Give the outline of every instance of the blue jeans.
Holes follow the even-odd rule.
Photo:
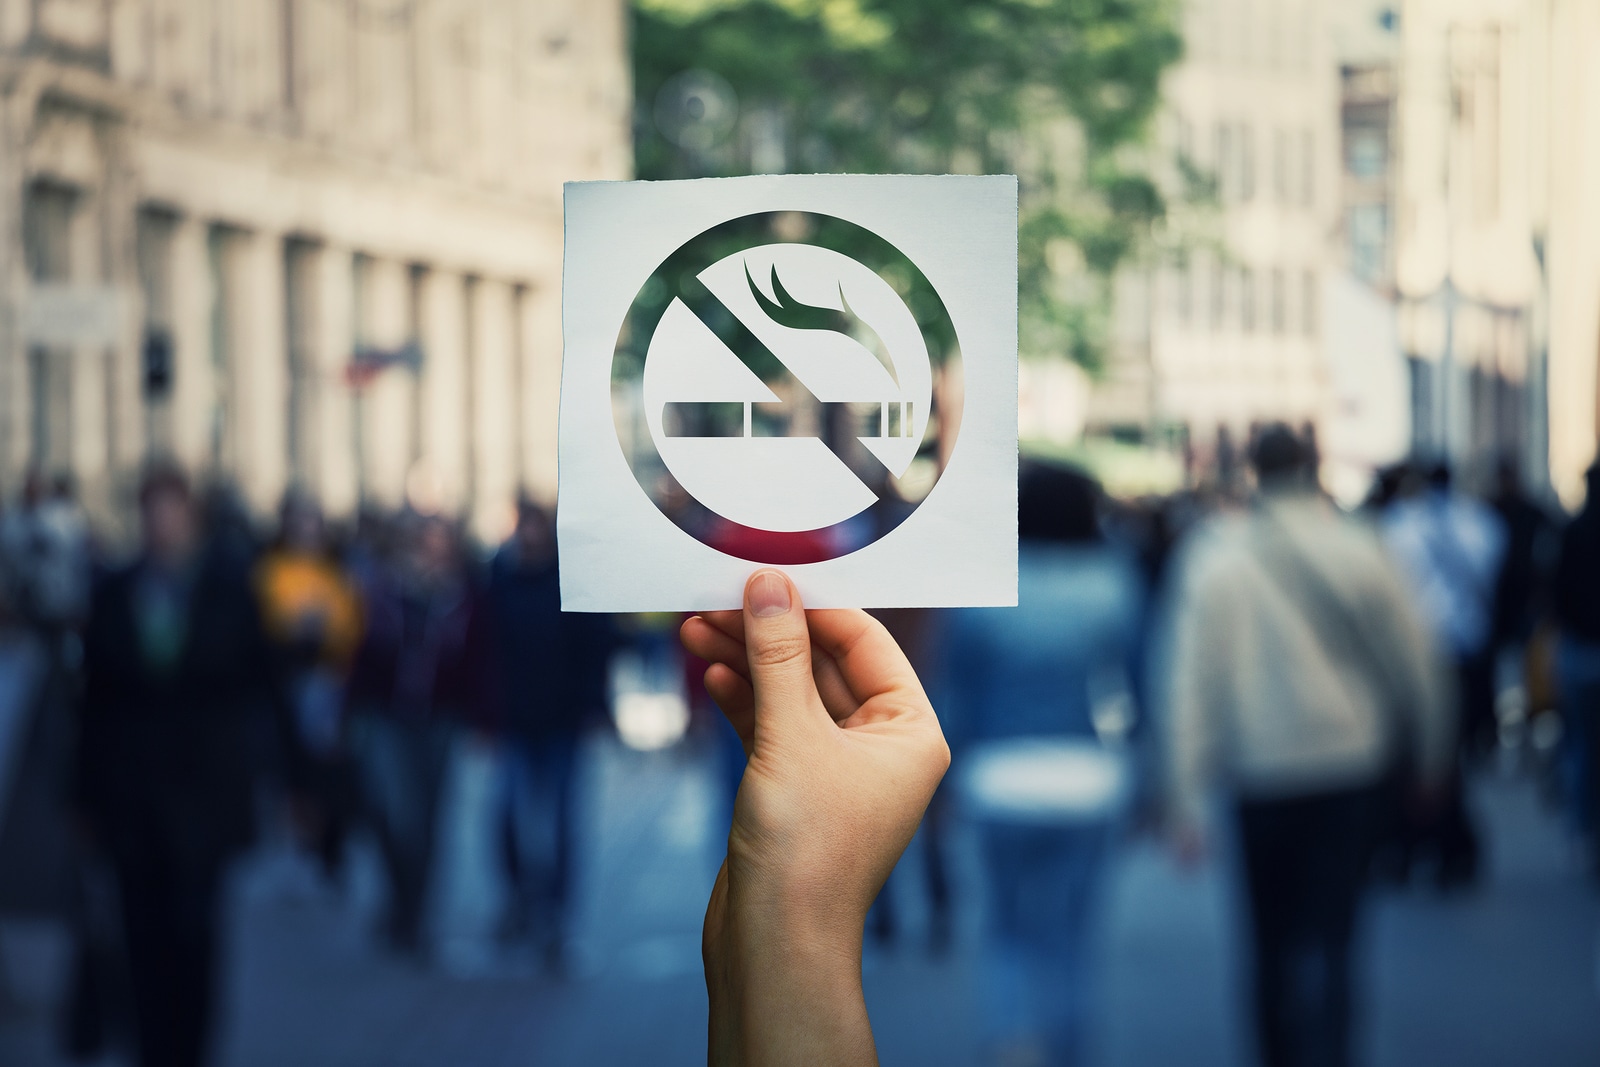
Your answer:
[[[1559,699],[1565,729],[1564,768],[1571,815],[1577,828],[1591,839],[1600,843],[1600,646],[1565,636],[1560,642],[1557,655]]]
[[[364,811],[377,836],[390,882],[391,896],[388,933],[396,947],[409,950],[419,946],[427,892],[434,864],[439,807],[454,736],[454,725],[440,719],[404,720],[384,714],[364,713],[353,718],[350,741],[361,790]]]
[[[513,738],[508,742],[505,808],[508,877],[512,888],[513,921],[556,941],[564,936],[572,882],[574,798],[578,745],[575,735],[557,735],[540,739]]]
[[[984,1015],[984,1036],[990,1044],[1039,1043],[1052,1067],[1065,1067],[1080,1061],[1089,986],[1088,953],[1095,905],[1112,832],[1111,821],[1043,827],[985,821],[980,827],[990,912],[978,975]]]

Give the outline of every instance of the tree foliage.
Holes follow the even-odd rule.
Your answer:
[[[869,172],[1017,172],[1023,181],[1020,256],[1023,339],[1027,351],[1064,353],[1092,365],[1103,346],[1111,275],[1138,247],[1167,209],[1145,146],[1164,71],[1181,56],[1175,0],[635,0],[633,48],[636,101],[636,164],[640,178],[739,174],[756,169]]]

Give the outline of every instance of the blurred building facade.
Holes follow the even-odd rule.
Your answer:
[[[479,532],[492,532],[517,489],[553,495],[560,344],[561,181],[629,176],[631,102],[624,0],[118,0],[0,0],[0,490],[31,469],[75,474],[89,500],[108,507],[147,455],[160,454],[236,479],[255,508],[268,509],[290,484],[312,490],[337,514],[366,502],[391,507],[407,496],[470,516]]]
[[[1372,468],[1410,454],[1482,473],[1497,457],[1516,457],[1529,481],[1576,503],[1600,432],[1600,156],[1600,81],[1588,60],[1600,47],[1600,10],[1582,0],[1264,0],[1189,0],[1183,11],[1188,54],[1169,79],[1161,146],[1214,183],[1214,228],[1176,234],[1164,262],[1124,272],[1117,285],[1115,342],[1108,368],[1093,385],[1083,420],[1090,433],[1135,438],[1187,453],[1198,472],[1226,468],[1257,421],[1274,418],[1316,425],[1326,458],[1345,468],[1352,491]]]
[[[1549,219],[1550,147],[1547,121],[1552,103],[1539,84],[1544,61],[1543,0],[1410,0],[1403,9],[1396,117],[1399,133],[1396,177],[1396,287],[1402,343],[1411,363],[1415,449],[1471,468],[1504,453],[1521,454],[1540,482],[1544,481],[1545,402],[1543,324],[1545,277],[1540,254]]]
[[[1600,79],[1591,58],[1600,50],[1600,9],[1583,0],[1409,0],[1404,11],[1399,108],[1398,212],[1396,279],[1404,340],[1414,364],[1419,447],[1469,462],[1493,451],[1516,452],[1536,484],[1551,486],[1570,507],[1582,500],[1584,470],[1594,461],[1600,426],[1600,197]]]
[[[1398,8],[1389,0],[1354,0],[1326,7],[1327,29],[1339,81],[1339,174],[1337,220],[1324,289],[1326,324],[1324,354],[1330,385],[1322,436],[1324,480],[1340,499],[1352,503],[1365,496],[1374,470],[1405,459],[1413,450],[1412,374],[1401,344],[1395,295],[1395,208],[1400,41]]]
[[[1322,0],[1192,0],[1185,7],[1186,58],[1169,78],[1162,138],[1184,166],[1214,182],[1214,231],[1182,238],[1183,248],[1161,264],[1127,272],[1118,280],[1114,346],[1106,372],[1095,386],[1088,417],[1089,431],[1146,438],[1184,450],[1202,467],[1226,470],[1236,463],[1253,424],[1272,419],[1321,424],[1329,395],[1324,353],[1323,288],[1339,201],[1339,79],[1323,24]]]
[[[1542,253],[1546,291],[1541,337],[1547,353],[1544,375],[1547,392],[1549,469],[1553,485],[1567,505],[1576,507],[1584,492],[1583,471],[1593,462],[1600,437],[1600,193],[1600,68],[1594,61],[1600,53],[1600,7],[1585,0],[1551,0],[1530,6],[1535,19],[1531,34],[1539,46],[1538,58],[1528,68],[1539,110],[1528,120],[1542,125],[1548,146],[1548,211],[1536,233]]]

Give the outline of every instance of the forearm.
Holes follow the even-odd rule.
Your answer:
[[[729,891],[726,868],[717,881],[708,913],[704,950],[709,1003],[709,1067],[783,1067],[824,1064],[840,1067],[876,1067],[877,1059],[861,986],[861,923],[812,921],[769,893]]]

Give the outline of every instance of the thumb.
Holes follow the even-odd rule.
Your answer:
[[[820,703],[812,673],[810,640],[807,622],[797,590],[783,572],[769,569],[756,572],[746,583],[744,611],[745,641],[755,699],[755,740],[790,729]]]

